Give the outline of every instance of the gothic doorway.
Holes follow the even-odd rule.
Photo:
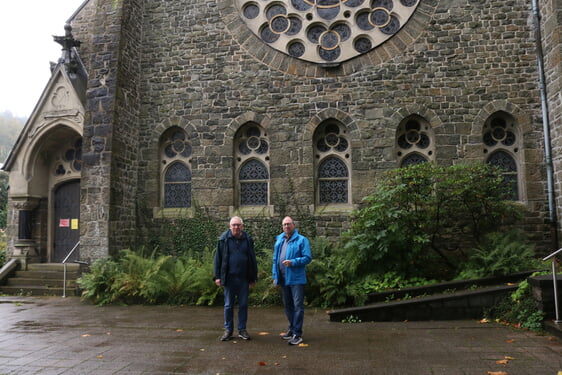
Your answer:
[[[55,226],[54,235],[54,251],[52,261],[60,264],[80,239],[79,230],[80,204],[80,180],[74,180],[60,185],[56,189],[54,196],[54,222]],[[79,248],[77,248],[68,261],[79,260]]]

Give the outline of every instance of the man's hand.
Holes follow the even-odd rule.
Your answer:
[[[216,287],[221,287],[221,280],[219,279],[215,279],[215,284],[218,286]]]
[[[285,260],[281,263],[287,267],[291,267],[291,261],[289,260]]]

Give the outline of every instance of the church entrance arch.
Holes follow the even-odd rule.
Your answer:
[[[54,235],[54,246],[53,261],[59,263],[63,261],[68,254],[78,242],[80,238],[79,224],[80,210],[80,180],[73,180],[59,185],[56,189],[54,195],[54,222],[55,226]],[[79,259],[79,248],[77,248],[68,260],[71,261]]]

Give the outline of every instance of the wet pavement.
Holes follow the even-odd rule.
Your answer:
[[[247,341],[240,339],[224,342],[217,340],[222,333],[222,307],[158,306],[93,306],[74,297],[0,297],[0,374],[222,374],[312,374],[439,375],[482,375],[497,374],[518,375],[558,375],[562,368],[562,343],[560,339],[499,325],[465,320],[461,321],[340,323],[331,322],[324,310],[308,308],[305,315],[304,346],[290,346],[278,336],[286,326],[282,307],[254,307],[250,309],[248,328],[253,340]]]

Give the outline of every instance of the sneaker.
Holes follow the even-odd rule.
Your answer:
[[[251,338],[247,331],[248,330],[240,330],[238,336],[238,337],[243,339],[246,340],[250,340]]]
[[[281,335],[281,338],[284,340],[288,340],[292,339],[294,335],[291,331],[287,331],[287,332]]]
[[[232,337],[232,331],[225,330],[223,334],[220,338],[220,341],[227,341],[231,339]]]
[[[301,336],[294,335],[291,340],[289,340],[288,344],[291,345],[297,345],[303,342],[303,340]]]

